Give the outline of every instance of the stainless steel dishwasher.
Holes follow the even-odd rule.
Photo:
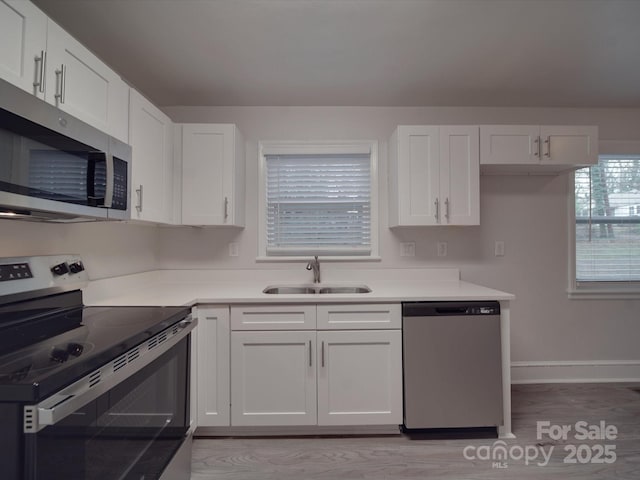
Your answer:
[[[408,432],[417,429],[473,427],[490,427],[502,425],[503,416],[500,313],[499,302],[470,301],[466,302],[413,302],[403,303],[402,333],[403,337],[404,430]]]

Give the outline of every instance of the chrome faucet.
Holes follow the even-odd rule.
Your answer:
[[[314,256],[314,259],[309,262],[306,266],[306,270],[313,270],[314,282],[315,283],[320,283],[321,279],[320,274],[320,263],[318,257],[319,256]]]

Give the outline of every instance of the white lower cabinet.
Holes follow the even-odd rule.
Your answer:
[[[402,423],[402,399],[401,330],[324,331],[316,333],[319,348],[318,375],[318,424],[338,426],[343,425],[382,425]]]
[[[255,330],[247,331],[247,323],[232,322],[231,343],[231,426],[314,426],[399,425],[402,421],[402,361],[399,305],[362,304],[358,305],[305,305],[307,319],[313,319],[312,330],[269,330],[269,325],[278,326],[276,315],[281,314],[286,319],[288,314],[301,311],[301,305],[231,306],[231,318],[240,318],[250,311]],[[315,316],[308,311],[317,308],[317,317],[346,318],[350,329],[315,330]],[[317,328],[325,328],[331,323],[323,323]],[[386,322],[388,315],[396,318]],[[261,314],[267,321],[260,321]]]
[[[229,339],[230,329],[229,306],[198,306],[196,310],[198,321],[195,346],[197,360],[195,377],[197,381],[196,389],[197,414],[196,418],[198,427],[230,426],[230,360]]]
[[[316,365],[313,353],[315,342],[315,332],[303,331],[237,331],[231,333],[231,386],[232,426],[271,426],[316,425]]]

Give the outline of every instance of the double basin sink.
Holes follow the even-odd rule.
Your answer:
[[[321,294],[361,294],[370,293],[371,289],[364,285],[334,285],[312,284],[306,284],[304,285],[283,285],[269,286],[263,290],[263,293],[268,294],[306,294],[310,295]]]

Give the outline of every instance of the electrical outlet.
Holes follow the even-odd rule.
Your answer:
[[[443,257],[447,256],[447,243],[445,242],[437,242],[437,256],[439,257]]]
[[[229,243],[228,248],[229,246],[229,256],[232,257],[237,257],[239,254],[239,248],[238,243],[232,242],[233,243]]]
[[[415,255],[415,242],[404,242],[400,244],[400,256],[403,257],[414,257]]]
[[[501,257],[505,255],[505,245],[504,241],[495,241],[494,252],[495,256],[497,257]]]

